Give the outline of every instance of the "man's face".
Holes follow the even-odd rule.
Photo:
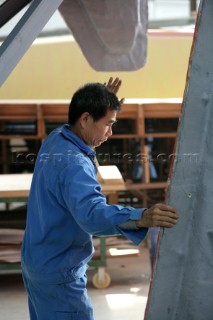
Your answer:
[[[107,114],[102,118],[95,122],[92,117],[92,116],[89,115],[85,125],[83,138],[86,143],[87,144],[91,147],[94,148],[99,146],[109,138],[112,134],[112,126],[116,121],[117,110],[108,110]]]

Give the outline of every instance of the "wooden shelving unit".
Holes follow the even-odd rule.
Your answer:
[[[180,116],[182,99],[126,99],[122,112],[117,114],[118,123],[114,129],[114,133],[108,142],[97,149],[97,156],[102,155],[106,164],[106,154],[111,155],[111,160],[108,164],[115,164],[113,158],[116,153],[121,155],[120,164],[120,169],[123,175],[126,180],[132,179],[128,162],[133,161],[130,156],[134,157],[136,154],[134,147],[135,140],[140,144],[137,150],[138,155],[142,156],[143,175],[140,182],[146,183],[150,183],[149,168],[149,161],[150,156],[149,143],[150,138],[160,142],[162,149],[162,141],[170,143],[170,152],[176,136],[178,120]],[[27,101],[0,101],[0,140],[1,148],[0,173],[10,173],[10,163],[12,158],[12,166],[16,155],[11,153],[10,141],[26,140],[28,145],[33,144],[32,149],[27,152],[33,152],[35,157],[38,150],[42,142],[51,130],[61,124],[67,121],[69,101]],[[19,156],[12,172],[16,174],[16,169],[19,167],[20,153]],[[167,125],[175,121],[175,125],[169,127],[169,132]],[[25,170],[24,165],[20,162],[20,166]],[[160,146],[156,152],[161,152]],[[24,159],[25,165],[28,159]],[[102,162],[101,157],[97,160]],[[23,153],[23,158],[27,155]],[[33,170],[33,160],[31,165]],[[162,176],[158,179],[162,180]]]

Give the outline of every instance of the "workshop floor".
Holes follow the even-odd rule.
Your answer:
[[[150,276],[151,271],[150,267],[149,252],[146,247],[141,247],[139,256],[131,256],[111,258],[107,260],[107,271],[110,275],[111,279],[111,283],[109,287],[105,289],[95,289],[92,283],[92,277],[96,271],[92,269],[88,269],[88,291],[94,307],[95,320],[127,320],[131,319],[138,320],[142,320],[144,314],[149,286]],[[2,273],[0,277],[0,320],[29,320],[27,302],[27,298],[22,281],[21,274],[8,274]],[[46,319],[49,320],[55,320],[53,319]]]

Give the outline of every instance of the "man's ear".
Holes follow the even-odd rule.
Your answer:
[[[90,116],[91,115],[87,112],[85,112],[81,115],[80,120],[80,124],[82,128],[85,128],[86,125]]]

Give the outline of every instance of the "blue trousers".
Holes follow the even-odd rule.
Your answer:
[[[94,320],[93,313],[93,309],[89,297],[88,298],[86,287],[87,279],[86,275],[80,278],[75,279],[62,283],[57,284],[45,283],[44,282],[29,276],[29,273],[26,274],[23,270],[22,274],[26,290],[28,294],[28,301],[30,317],[30,320]]]

